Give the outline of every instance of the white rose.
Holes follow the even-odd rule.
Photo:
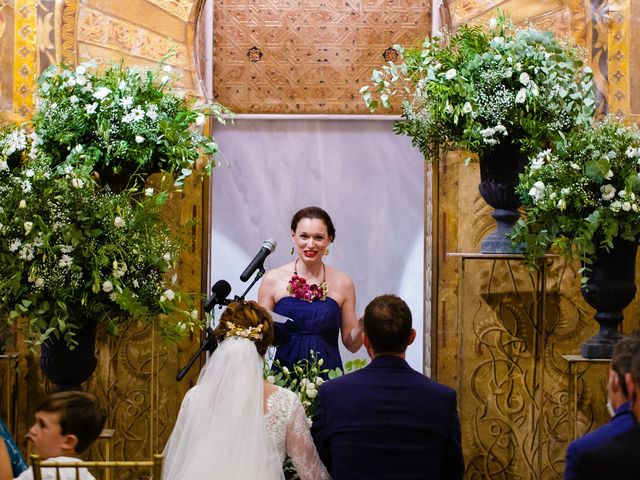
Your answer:
[[[21,209],[25,209],[27,206],[26,202],[23,198],[23,200],[20,200],[19,204],[19,208]]]
[[[27,221],[25,222],[24,222],[23,226],[25,230],[25,235],[28,235],[31,231],[33,227],[33,222]]]
[[[169,254],[168,252],[163,255],[163,259],[167,262],[170,262],[171,261],[171,257],[170,252]]]
[[[205,115],[200,113],[201,114],[198,114],[195,120],[196,125],[200,126],[204,124],[206,119]]]
[[[111,92],[111,90],[105,87],[100,87],[94,92],[93,97],[99,100],[101,100],[107,97]]]
[[[83,188],[84,183],[83,180],[82,180],[78,178],[73,178],[71,181],[72,186],[77,189],[79,189]]]
[[[605,176],[605,179],[610,180],[612,179],[614,174],[613,173],[610,169]]]
[[[497,21],[498,22],[496,17],[492,17],[489,22],[489,25],[490,29],[495,29],[497,25]]]
[[[624,202],[622,205],[622,210],[626,211],[630,211],[631,210],[631,206],[630,202]]]
[[[456,77],[457,73],[456,69],[452,68],[445,72],[445,79],[450,80],[454,79]]]
[[[526,90],[525,88],[521,88],[517,94],[515,99],[516,103],[524,103],[526,99]]]
[[[150,197],[151,196],[154,194],[154,189],[150,187],[145,189],[145,195]]]
[[[565,199],[561,198],[557,203],[557,208],[561,210],[565,210],[567,205]]]
[[[615,212],[617,212],[621,209],[621,205],[622,206],[620,202],[616,200],[617,201],[612,202],[610,206],[610,209]]]
[[[470,103],[471,102],[465,102],[464,106],[463,104],[462,112],[466,114],[472,112],[472,107]]]
[[[167,289],[163,294],[165,298],[171,301],[172,300],[175,298],[175,294],[172,289]]]
[[[144,137],[140,135],[136,135],[135,138],[135,142],[139,144],[143,143],[145,140],[145,138]]]
[[[272,375],[268,375],[266,379],[268,383],[274,384],[275,382],[275,377]]]
[[[522,72],[519,77],[519,82],[526,86],[527,85],[530,83],[530,77],[528,73],[526,72]]]
[[[610,184],[608,184],[601,187],[600,190],[602,194],[603,199],[608,201],[615,197],[616,190],[614,186]]]
[[[107,280],[103,282],[102,286],[102,290],[107,293],[111,292],[113,289],[113,285],[111,281]]]
[[[79,75],[84,75],[86,72],[86,67],[85,67],[82,65],[78,65],[75,70],[75,72]]]
[[[530,188],[529,194],[535,202],[543,198],[545,186],[543,182],[539,181],[538,181],[536,182],[535,182],[531,189]]]
[[[35,284],[36,288],[40,288],[44,287],[44,283],[45,283],[43,278],[40,277],[35,280]]]
[[[114,220],[114,224],[117,228],[121,228],[125,226],[126,224],[124,220],[120,216],[116,216]]]

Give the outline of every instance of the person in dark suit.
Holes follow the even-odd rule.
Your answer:
[[[567,450],[564,480],[574,480],[576,464],[581,455],[586,451],[602,445],[608,440],[633,428],[636,424],[632,411],[625,379],[625,374],[630,372],[632,360],[635,353],[640,351],[640,331],[636,331],[620,340],[615,346],[612,357],[607,388],[608,392],[608,406],[613,417],[609,422],[570,443]]]
[[[640,424],[613,438],[596,448],[586,451],[577,462],[575,480],[588,480],[640,478]],[[633,413],[636,419],[640,418],[640,351],[633,356],[631,371],[626,373],[625,378]]]
[[[411,368],[404,359],[407,346],[414,341],[416,333],[412,326],[411,312],[403,300],[393,295],[383,295],[376,298],[366,307],[364,315],[364,344],[372,360],[365,368],[322,384],[319,390],[311,432],[321,458],[334,480],[400,480],[421,479],[438,480],[463,479],[464,463],[461,448],[461,436],[455,391],[432,380]]]

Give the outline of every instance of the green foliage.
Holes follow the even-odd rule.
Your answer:
[[[322,369],[323,359],[319,357],[317,353],[312,350],[308,359],[302,359],[295,363],[292,372],[286,367],[281,366],[277,360],[274,362],[276,366],[276,371],[269,369],[267,362],[265,362],[265,371],[264,376],[267,381],[276,385],[290,390],[297,394],[305,410],[306,415],[311,419],[314,412],[316,396],[321,385],[325,381],[323,377],[333,379],[356,370],[362,368],[366,365],[366,360],[362,359],[356,359],[346,362],[344,366],[344,372],[339,368],[331,369]]]
[[[577,129],[556,142],[551,149],[545,150],[534,157],[520,178],[519,192],[526,210],[526,216],[516,224],[512,238],[514,242],[523,242],[527,261],[532,265],[552,247],[571,259],[575,254],[583,262],[582,281],[586,282],[592,258],[599,248],[612,248],[614,236],[637,241],[640,237],[640,132],[637,127],[626,127],[614,118],[608,118],[594,125]]]
[[[504,15],[491,20],[488,28],[462,26],[456,33],[425,40],[421,48],[393,47],[401,54],[402,64],[389,62],[372,74],[372,85],[360,89],[365,102],[373,112],[380,106],[387,108],[391,106],[391,98],[398,95],[402,100],[405,120],[395,125],[395,132],[410,136],[414,146],[420,149],[427,160],[438,160],[441,148],[461,148],[480,155],[506,139],[519,145],[525,153],[536,152],[557,136],[558,132],[565,132],[577,125],[588,124],[593,115],[595,103],[591,69],[584,64],[581,53],[576,46],[554,37],[552,33],[529,28],[516,29]]]
[[[39,158],[30,159],[21,166],[11,169],[0,156],[0,318],[11,323],[17,319],[28,340],[38,345],[52,334],[66,339],[69,346],[73,346],[75,333],[85,318],[93,318],[106,324],[109,331],[115,333],[131,319],[153,320],[159,317],[162,331],[171,339],[200,327],[195,311],[178,309],[179,300],[189,301],[171,284],[177,281],[175,274],[169,279],[178,256],[179,244],[172,239],[168,228],[161,218],[158,203],[151,192],[141,196],[130,189],[116,194],[100,187],[88,172],[69,166],[50,167]],[[164,314],[176,311],[170,318]]]
[[[116,178],[136,184],[134,176],[142,176],[141,184],[151,172],[162,171],[175,175],[178,187],[191,174],[199,157],[206,156],[204,171],[210,174],[214,165],[213,155],[218,151],[213,137],[203,135],[200,130],[209,116],[222,123],[230,112],[218,103],[202,104],[186,97],[186,92],[173,88],[175,76],[171,67],[161,63],[153,70],[114,64],[100,72],[93,63],[85,63],[73,68],[53,65],[44,72],[38,80],[37,112],[33,117],[34,144],[32,153],[54,167],[63,164],[88,165],[107,181]]]

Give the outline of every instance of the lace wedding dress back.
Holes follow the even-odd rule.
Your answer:
[[[298,475],[301,480],[323,480],[331,478],[319,457],[309,430],[309,423],[302,406],[295,393],[277,386],[277,390],[269,395],[266,402],[265,422],[267,435],[272,453],[278,458],[281,464],[285,461],[286,455],[290,457]]]
[[[222,341],[201,372],[196,386],[190,389],[184,399],[174,428],[165,448],[162,480],[284,480],[282,465],[286,453],[292,458],[302,480],[323,480],[329,477],[317,454],[302,406],[296,395],[281,388],[272,392],[264,403],[263,361],[253,342],[245,338],[231,337]]]

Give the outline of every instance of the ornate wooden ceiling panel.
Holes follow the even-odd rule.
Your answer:
[[[430,0],[405,0],[401,2],[386,0],[329,0],[320,2],[313,0],[258,0],[254,2],[239,0],[220,0],[215,3],[214,95],[216,99],[238,113],[369,113],[359,95],[359,88],[369,81],[372,69],[383,64],[385,51],[398,42],[404,45],[421,42],[431,29]]]

